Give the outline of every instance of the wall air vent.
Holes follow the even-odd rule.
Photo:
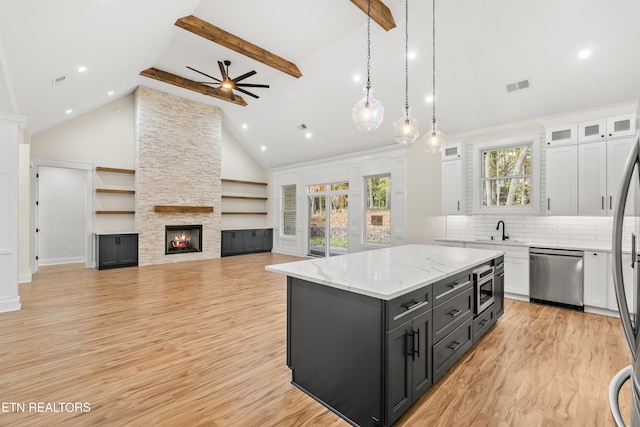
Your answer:
[[[58,86],[62,84],[66,81],[66,75],[62,75],[62,76],[55,78],[52,81],[52,86]]]
[[[531,80],[527,79],[526,80],[522,80],[517,82],[511,83],[506,85],[507,92],[512,92],[529,88],[530,86],[530,81]]]

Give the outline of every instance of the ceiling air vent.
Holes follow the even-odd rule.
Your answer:
[[[511,83],[506,85],[507,91],[508,92],[512,92],[529,88],[530,86],[530,81],[531,80],[527,79],[526,80],[522,80],[517,82]]]
[[[307,125],[303,123],[303,124],[298,125],[298,130],[303,131],[305,131],[307,129]]]
[[[52,86],[58,86],[64,83],[66,79],[66,75],[62,75],[62,76],[55,78],[52,81]]]

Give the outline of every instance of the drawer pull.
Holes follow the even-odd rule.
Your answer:
[[[453,317],[455,318],[456,317],[463,312],[460,310],[455,309],[448,313],[448,314]]]
[[[483,328],[486,325],[489,320],[487,319],[483,319],[485,320],[483,320],[479,323]]]
[[[462,344],[454,340],[454,343],[448,347],[451,350],[455,352],[460,346]]]
[[[406,310],[410,310],[421,304],[423,302],[413,300],[410,302],[402,305]]]
[[[455,282],[451,284],[448,286],[452,289],[454,289],[461,286],[469,282],[465,282],[461,283]]]

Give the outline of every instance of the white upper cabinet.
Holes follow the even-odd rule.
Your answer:
[[[613,138],[629,136],[634,136],[637,131],[637,121],[636,114],[628,114],[614,117],[609,117],[607,120],[607,138]]]
[[[577,144],[550,148],[546,149],[546,175],[547,215],[576,215],[578,212],[578,168]]]
[[[622,138],[619,139],[607,141],[607,191],[608,195],[606,200],[607,204],[608,214],[612,214],[617,202],[617,195],[625,165],[633,144],[635,138]],[[627,199],[625,214],[632,214],[635,210],[635,192],[630,190]]]
[[[607,171],[607,141],[600,141],[578,145],[578,185],[579,215],[585,215],[598,216],[608,214]]]
[[[546,128],[546,146],[550,147],[567,144],[575,144],[578,140],[578,127],[577,123],[566,124],[566,125],[550,127]]]
[[[588,142],[604,140],[606,137],[607,119],[600,119],[596,120],[578,123],[578,139],[581,143],[584,142]]]
[[[441,165],[441,176],[442,182],[441,191],[441,210],[443,215],[459,215],[466,214],[466,195],[465,166],[461,159],[450,161],[444,161]]]
[[[448,143],[442,147],[442,161],[455,160],[462,158],[462,150],[463,148],[462,143]]]

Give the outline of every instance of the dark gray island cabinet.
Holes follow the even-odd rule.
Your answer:
[[[479,313],[475,313],[477,293],[473,274],[478,268],[498,270],[503,262],[502,253],[494,251],[421,245],[409,245],[334,257],[268,266],[268,270],[287,274],[287,363],[292,371],[292,383],[349,422],[361,426],[390,426],[426,391],[446,373],[497,320],[496,301],[502,310],[503,292],[492,285],[494,302]]]

